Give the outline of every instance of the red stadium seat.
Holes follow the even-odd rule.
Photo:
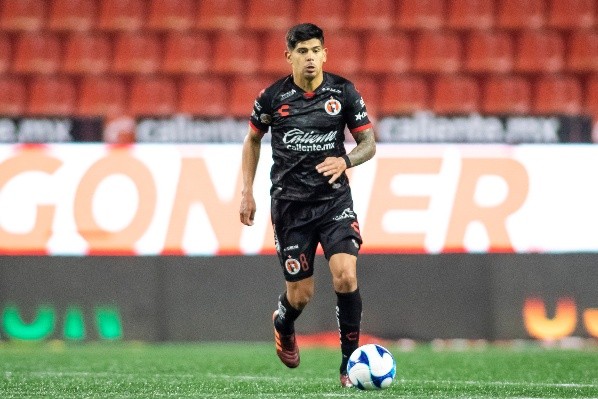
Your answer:
[[[366,37],[363,58],[363,68],[366,73],[403,73],[410,70],[412,62],[412,47],[410,38],[407,34],[399,32],[372,32]]]
[[[528,114],[531,110],[532,87],[530,82],[525,78],[518,76],[507,75],[505,76],[492,76],[486,82],[484,86],[482,104],[482,112],[488,114]]]
[[[211,49],[208,37],[200,33],[172,33],[167,36],[165,43],[165,52],[161,70],[166,73],[181,74],[189,73],[196,74],[205,73],[211,65]]]
[[[368,115],[370,119],[375,118],[379,115],[380,99],[381,92],[380,88],[379,79],[362,75],[358,75],[353,77],[349,77],[354,84],[357,90],[361,95],[367,107]]]
[[[202,30],[217,31],[235,31],[241,28],[244,20],[243,16],[246,11],[244,1],[240,0],[203,0],[199,2],[195,22],[195,27]]]
[[[227,86],[224,80],[220,78],[212,76],[207,77],[195,76],[187,76],[182,81],[180,87],[180,93],[177,110],[178,112],[200,117],[204,117],[213,118],[226,116],[229,110]]]
[[[545,26],[546,20],[545,12],[547,0],[499,0],[497,3],[498,11],[497,9],[496,27],[499,28],[514,30],[521,29],[537,29]]]
[[[516,51],[516,57],[515,70],[519,72],[532,73],[539,73],[556,72],[561,71],[565,65],[564,53],[565,55],[565,47],[564,40],[558,32],[552,31],[522,31],[518,39]]]
[[[400,29],[409,30],[430,29],[435,30],[441,28],[445,25],[445,15],[447,8],[445,0],[403,0],[398,2],[397,15],[395,19],[395,26]]]
[[[152,0],[149,7],[149,15],[147,21],[146,27],[150,29],[172,31],[185,31],[192,28],[194,24],[195,2],[192,0]]]
[[[295,4],[289,1],[282,1],[278,2],[273,6],[272,0],[252,0],[247,3],[246,14],[244,20],[244,28],[251,30],[267,31],[271,30],[280,31],[285,31],[294,24],[295,20],[294,16]]]
[[[494,26],[495,20],[494,0],[453,0],[448,3],[448,16],[447,25],[449,28],[461,30],[476,29],[490,29]]]
[[[145,0],[99,0],[100,4],[98,25],[99,29],[111,31],[131,31],[141,29],[144,24],[147,4]]]
[[[249,119],[253,108],[254,101],[258,96],[262,90],[269,86],[273,82],[269,79],[264,77],[247,77],[239,76],[234,79],[229,89],[229,106],[227,112],[227,114],[233,117],[241,119]]]
[[[571,35],[569,40],[567,66],[570,71],[577,73],[598,72],[598,33],[594,30],[576,30]]]
[[[381,99],[379,105],[379,112],[381,116],[388,115],[401,115],[429,109],[429,87],[426,79],[420,76],[390,75],[383,80],[381,91]]]
[[[472,31],[467,37],[466,41],[465,62],[464,66],[467,71],[474,73],[505,73],[509,72],[513,69],[514,61],[514,46],[510,36],[507,32],[491,31]]]
[[[461,67],[461,42],[459,37],[456,33],[446,32],[432,32],[424,31],[415,40],[415,48],[413,69],[418,72],[427,73],[456,73]]]
[[[29,99],[27,109],[27,113],[31,115],[36,115],[66,116],[74,114],[77,98],[75,84],[69,78],[63,77],[42,77],[34,77],[29,86]]]
[[[551,0],[548,12],[548,26],[557,29],[571,29],[592,28],[596,25],[598,6],[596,0]]]
[[[149,33],[121,33],[116,39],[114,46],[114,56],[112,70],[117,73],[134,74],[150,74],[159,70],[161,63],[162,46],[157,36]]]
[[[67,40],[65,44],[65,53],[62,70],[68,73],[83,74],[101,74],[107,72],[110,68],[112,61],[112,52],[110,40],[107,37],[100,34],[80,34],[72,34]]]
[[[230,32],[221,32],[217,35],[213,45],[213,72],[224,74],[250,74],[257,71],[261,61],[260,43],[254,34],[247,33],[242,35]]]
[[[0,29],[8,31],[33,31],[42,29],[46,23],[46,14],[47,2],[36,0],[3,0],[0,4]]]
[[[394,1],[390,0],[348,0],[348,10],[347,25],[350,29],[361,30],[388,30],[393,27],[395,13],[394,8]]]
[[[136,77],[131,84],[131,91],[128,110],[130,114],[137,117],[144,116],[168,116],[176,113],[177,106],[176,91],[176,87],[174,82],[167,78],[150,78]]]
[[[60,55],[61,53],[61,46],[58,37],[52,34],[47,33],[25,33],[18,37],[15,44],[13,64],[13,71],[18,73],[45,74],[53,74],[59,70],[61,63]]]
[[[260,65],[260,71],[264,73],[282,76],[291,73],[291,66],[286,60],[285,56],[286,46],[284,35],[279,34],[277,31],[264,36],[263,43],[263,57],[262,62]]]
[[[333,32],[346,26],[347,12],[347,7],[348,3],[344,0],[327,0],[325,4],[326,12],[322,12],[322,4],[319,2],[311,0],[298,0],[297,21],[310,21],[322,28],[325,32]]]
[[[26,106],[27,90],[26,86],[22,80],[17,78],[3,76],[5,77],[0,77],[0,115],[17,116],[24,114],[26,111]]]
[[[535,83],[535,94],[533,104],[533,110],[539,114],[569,114],[573,115],[580,114],[583,108],[583,100],[582,87],[580,81],[576,78],[572,76],[543,76]]]
[[[96,1],[92,0],[51,0],[50,13],[48,23],[48,27],[53,30],[62,31],[87,31],[94,28],[96,23],[97,7]]]
[[[598,121],[598,75],[594,75],[588,78],[586,89],[584,105],[584,111],[593,117],[594,122]],[[593,139],[598,143],[598,136]]]
[[[11,41],[7,35],[0,34],[0,74],[6,73],[11,68],[12,54]]]
[[[360,39],[357,33],[350,32],[332,34],[325,37],[325,46],[327,49],[327,60],[324,66],[324,70],[342,75],[349,75],[358,72],[362,59],[362,48]]]
[[[442,76],[437,78],[434,84],[432,98],[432,109],[439,114],[466,114],[479,112],[480,94],[480,90],[477,79],[471,77],[454,75]]]
[[[102,116],[113,117],[122,115],[126,112],[127,87],[121,79],[113,77],[96,77],[88,76],[83,79],[79,86],[79,93],[77,107],[77,114],[85,116]]]

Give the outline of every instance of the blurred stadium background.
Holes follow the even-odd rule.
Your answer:
[[[130,209],[120,212],[99,211],[103,224],[85,216],[93,200],[79,202],[81,191],[92,198],[94,186],[83,184],[80,170],[99,187],[102,176],[89,162],[99,159],[109,175],[129,166],[107,143],[163,142],[163,151],[136,147],[159,192],[176,195],[168,180],[200,185],[203,191],[186,195],[195,200],[219,195],[234,174],[215,175],[210,166],[223,166],[209,152],[236,166],[235,156],[209,143],[238,143],[243,138],[253,99],[270,81],[289,72],[283,57],[285,32],[293,23],[311,21],[324,27],[330,57],[325,69],[351,78],[366,100],[370,116],[379,121],[381,144],[436,142],[448,147],[434,148],[389,147],[380,158],[399,172],[402,158],[422,157],[423,173],[439,172],[434,159],[454,162],[450,143],[495,143],[481,152],[487,156],[521,162],[531,181],[524,191],[543,188],[523,206],[543,211],[520,218],[509,239],[488,233],[490,244],[423,245],[416,235],[394,247],[392,233],[370,234],[375,250],[360,257],[365,307],[363,332],[390,339],[464,338],[472,340],[598,338],[598,270],[596,217],[596,154],[592,144],[598,113],[598,4],[593,0],[238,0],[0,0],[0,197],[5,211],[0,211],[0,309],[2,313],[0,339],[18,339],[269,340],[269,313],[283,284],[270,245],[264,250],[240,247],[236,200],[215,202],[229,207],[221,210],[204,205],[217,239],[238,240],[186,251],[180,225],[176,243],[133,250],[126,221],[135,222]],[[317,299],[302,319],[301,331],[314,334],[334,330],[334,308],[324,263],[319,263]],[[429,125],[464,117],[469,135],[397,134],[405,124],[423,119]],[[531,117],[532,132],[523,131],[512,141],[501,135],[486,137],[474,128],[493,117],[508,129],[510,121]],[[11,179],[35,163],[37,172],[53,173],[63,163],[66,171],[49,184],[29,179],[10,185]],[[163,177],[157,170],[187,160],[172,151],[200,159],[186,165],[200,172]],[[172,211],[155,234],[164,240],[190,214]],[[384,203],[395,204],[393,190],[378,184],[363,190]],[[549,241],[547,247],[534,247],[534,237],[551,233],[570,238],[566,245]],[[555,117],[560,127],[545,136],[532,127],[549,125]],[[526,143],[561,143],[549,149],[525,148]],[[48,150],[14,144],[52,143]],[[73,146],[78,141],[95,143],[91,150]],[[180,149],[172,143],[192,143],[199,147]],[[86,252],[82,237],[98,246]],[[475,148],[458,159],[478,156]],[[566,146],[583,142],[577,153]],[[487,196],[509,197],[492,189]],[[55,215],[46,204],[59,204]],[[368,221],[376,218],[369,206]],[[364,169],[374,182],[374,171]],[[35,208],[41,221],[35,225]]]

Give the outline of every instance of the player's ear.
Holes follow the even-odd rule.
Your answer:
[[[291,52],[287,50],[285,50],[285,57],[288,63],[290,64],[292,63],[291,56]]]
[[[323,62],[326,62],[327,58],[327,48],[323,48],[323,59],[322,57]]]

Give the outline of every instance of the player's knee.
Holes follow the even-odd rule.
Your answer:
[[[354,270],[350,268],[346,270],[341,270],[333,276],[333,285],[336,292],[343,293],[352,292],[357,289],[357,278],[356,274]]]
[[[297,285],[292,287],[288,287],[287,292],[287,296],[289,301],[292,306],[299,310],[303,309],[311,300],[313,296],[314,292],[313,286],[309,285]]]

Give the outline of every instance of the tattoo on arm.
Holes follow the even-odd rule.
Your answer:
[[[352,167],[359,165],[367,161],[373,157],[376,151],[376,145],[374,132],[372,128],[369,128],[365,130],[357,133],[353,135],[357,143],[356,147],[354,147],[348,155]]]

